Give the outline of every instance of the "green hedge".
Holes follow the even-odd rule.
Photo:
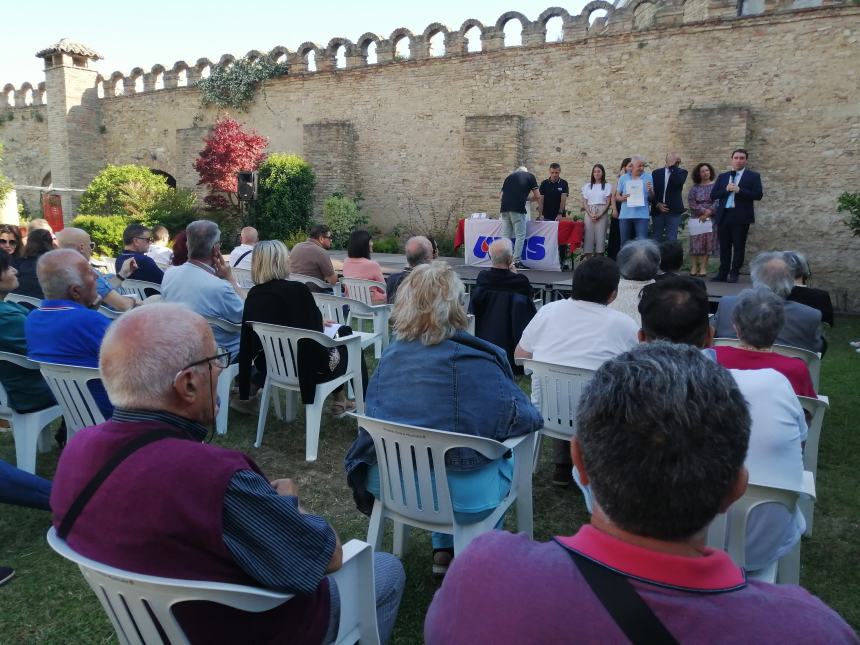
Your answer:
[[[313,195],[316,179],[311,166],[299,156],[274,153],[268,156],[259,169],[258,198],[253,206],[254,223],[259,232],[261,239],[272,239],[285,240],[298,231],[307,232],[311,222],[313,213]]]
[[[132,222],[131,218],[119,215],[78,215],[71,221],[71,226],[85,230],[90,236],[95,245],[94,254],[116,257],[123,250],[122,237],[124,229]]]
[[[169,189],[164,176],[155,174],[147,167],[130,164],[121,166],[109,165],[96,175],[81,196],[79,211],[92,215],[120,215],[147,218],[151,215],[154,206],[168,193]]]

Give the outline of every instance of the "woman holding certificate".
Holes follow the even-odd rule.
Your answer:
[[[629,175],[622,175],[618,182],[617,199],[622,203],[619,219],[622,249],[627,241],[633,239],[646,239],[648,235],[648,228],[650,217],[650,209],[649,202],[654,197],[653,186],[653,179],[650,173],[645,173],[645,159],[640,156],[634,156],[631,161],[632,169]]]
[[[691,213],[689,221],[690,245],[689,250],[691,263],[690,276],[706,277],[709,256],[719,254],[717,233],[713,228],[712,218],[717,204],[709,197],[716,175],[712,166],[707,163],[700,163],[692,170],[692,177],[694,184],[690,189],[688,195],[688,203]]]

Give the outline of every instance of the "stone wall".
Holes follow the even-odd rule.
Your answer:
[[[844,190],[855,190],[860,139],[860,99],[858,77],[860,7],[833,1],[817,8],[794,10],[787,0],[766,0],[761,15],[737,16],[734,0],[698,0],[632,3],[620,11],[599,0],[575,17],[553,8],[533,22],[516,13],[504,14],[493,27],[468,20],[456,31],[432,24],[421,35],[398,29],[387,39],[366,33],[355,42],[335,38],[324,48],[307,42],[294,52],[278,46],[267,55],[290,62],[290,75],[269,81],[248,112],[233,116],[270,139],[269,151],[301,154],[312,162],[321,180],[317,204],[334,190],[363,192],[365,210],[382,229],[407,219],[414,213],[498,212],[497,194],[505,175],[522,162],[542,178],[550,162],[557,161],[574,191],[586,181],[593,163],[603,163],[613,176],[622,157],[643,153],[656,168],[669,148],[678,150],[688,168],[703,160],[723,171],[735,146],[750,149],[750,166],[763,174],[765,193],[750,240],[750,250],[792,247],[808,253],[818,285],[832,290],[838,306],[860,312],[860,240],[850,238],[835,210],[836,197]],[[110,163],[141,163],[173,174],[181,186],[194,187],[193,157],[218,112],[201,108],[199,94],[191,85],[212,62],[202,60],[192,67],[180,61],[170,70],[160,66],[99,79],[104,132],[92,142]],[[503,47],[503,27],[514,18],[523,24],[523,47]],[[547,19],[557,15],[564,20],[563,42],[544,43]],[[482,52],[467,52],[465,34],[473,25],[481,29]],[[436,32],[444,35],[446,55],[432,58],[427,44]],[[395,60],[395,42],[410,37],[410,60]],[[366,64],[369,44],[376,43],[377,64]],[[610,13],[588,25],[590,12],[603,8]],[[318,71],[307,71],[308,54],[313,53]],[[336,52],[345,54],[346,69],[337,68]],[[7,165],[16,163],[17,152],[8,154]],[[0,133],[5,141],[9,124]]]

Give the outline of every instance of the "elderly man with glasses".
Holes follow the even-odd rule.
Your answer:
[[[269,481],[252,460],[240,452],[211,445],[206,441],[219,404],[215,394],[218,377],[227,362],[227,352],[218,346],[205,320],[186,308],[157,302],[119,317],[105,337],[99,362],[103,378],[116,410],[111,421],[78,432],[60,457],[51,498],[54,525],[76,552],[115,567],[156,576],[261,586],[296,595],[293,599],[264,613],[244,612],[209,603],[181,603],[173,610],[190,642],[331,642],[338,629],[339,596],[335,582],[325,576],[342,566],[341,541],[328,521],[303,509],[294,482],[288,479]],[[391,555],[375,555],[376,602],[382,641],[387,641],[394,623],[405,580],[401,564]],[[111,461],[115,467],[90,496],[83,493]]]
[[[164,274],[153,259],[146,254],[149,250],[153,240],[151,230],[140,224],[130,224],[123,232],[124,251],[117,257],[115,266],[117,274],[121,274],[124,263],[132,259],[137,262],[137,269],[131,273],[130,278],[137,280],[161,284]]]

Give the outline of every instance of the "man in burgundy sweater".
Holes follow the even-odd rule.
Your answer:
[[[339,617],[339,597],[335,583],[325,576],[341,567],[342,549],[336,532],[323,518],[306,512],[300,505],[295,484],[287,478],[270,482],[246,454],[207,444],[208,426],[213,423],[219,404],[215,395],[217,378],[228,362],[228,352],[216,346],[210,327],[201,316],[177,304],[151,304],[124,315],[111,326],[101,346],[99,367],[109,396],[116,409],[110,421],[79,431],[64,451],[58,465],[51,500],[54,527],[60,527],[76,498],[108,460],[130,442],[162,430],[169,434],[140,447],[117,466],[84,507],[65,539],[72,549],[83,555],[118,568],[157,576],[261,586],[296,595],[293,599],[265,613],[247,613],[204,602],[181,603],[174,612],[192,643],[253,642],[328,643],[336,636]],[[393,556],[378,553],[374,561],[380,635],[384,643],[390,637],[403,588],[403,567]]]

